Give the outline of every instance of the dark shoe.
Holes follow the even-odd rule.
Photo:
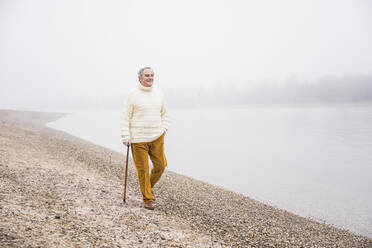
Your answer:
[[[154,210],[154,206],[153,206],[152,202],[146,202],[148,203],[144,203],[144,208],[150,210]]]

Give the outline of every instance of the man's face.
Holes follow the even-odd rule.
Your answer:
[[[139,80],[142,85],[146,87],[151,87],[153,83],[154,74],[152,70],[150,69],[145,69],[143,72],[141,77],[139,77]]]

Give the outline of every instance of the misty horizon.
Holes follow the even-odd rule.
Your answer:
[[[162,88],[166,95],[168,103],[171,107],[226,107],[243,106],[253,104],[307,104],[348,103],[372,103],[372,75],[354,75],[339,77],[331,76],[325,77],[314,82],[300,82],[295,79],[290,79],[280,82],[269,80],[259,83],[246,86],[243,84],[227,84],[221,83],[214,85],[200,85],[196,86],[192,89],[172,89]],[[121,108],[124,101],[125,95],[129,92],[118,92],[118,94],[106,97],[101,95],[93,96],[64,96],[49,102],[48,97],[44,98],[35,98],[30,100],[29,104],[36,107],[35,110],[42,109],[46,106],[50,109],[57,108],[80,109],[100,108],[104,109],[111,108]],[[3,104],[3,108],[18,109],[31,109],[14,103],[12,105],[13,95],[8,95],[2,99],[3,103],[8,101],[8,104]],[[138,82],[133,82],[133,88],[137,86]],[[157,85],[155,81],[155,87],[162,87]]]

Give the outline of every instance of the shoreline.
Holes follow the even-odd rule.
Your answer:
[[[154,192],[157,198],[155,211],[150,212],[142,208],[142,202],[138,187],[134,165],[130,160],[127,194],[127,204],[122,205],[122,181],[124,157],[119,153],[45,126],[47,122],[60,118],[62,114],[7,110],[0,110],[0,147],[1,204],[0,245],[9,246],[61,246],[65,244],[69,246],[100,246],[105,244],[109,246],[162,247],[357,247],[372,247],[372,240],[329,225],[320,223],[262,203],[239,194],[193,179],[166,170]]]

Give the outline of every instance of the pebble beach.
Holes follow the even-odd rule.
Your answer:
[[[257,201],[253,199],[167,170],[154,189],[156,201],[154,212],[144,209],[133,162],[129,157],[127,201],[123,203],[123,189],[125,157],[119,153],[45,126],[45,124],[65,116],[64,114],[5,110],[0,110],[0,247],[257,247],[372,247],[372,239],[326,224],[314,221]]]

